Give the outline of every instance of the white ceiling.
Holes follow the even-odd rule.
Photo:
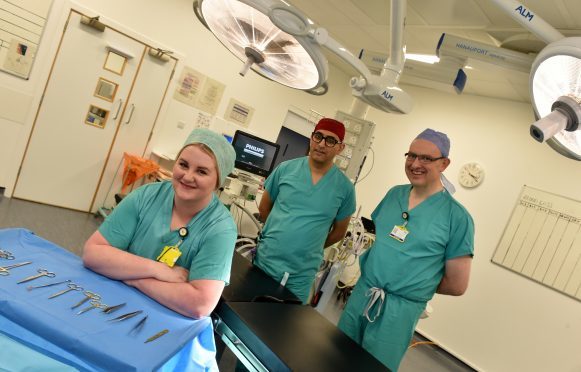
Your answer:
[[[497,46],[508,47],[503,42],[512,37],[530,33],[521,26],[490,0],[408,0],[404,36],[407,53],[429,54],[434,55],[437,43],[443,32],[480,42]],[[380,52],[387,54],[389,50],[389,34],[390,0],[289,0],[292,4],[303,12],[318,25],[328,30],[329,34],[356,55],[363,49]],[[466,69],[468,80],[463,93],[524,102],[529,102],[528,83],[528,74],[510,70],[474,60],[467,60],[471,69]],[[520,2],[566,36],[581,35],[581,0],[526,0]],[[537,52],[545,44],[529,36],[530,41],[517,45],[532,53]],[[356,75],[355,71],[348,65],[330,53],[326,53],[330,62],[349,74]],[[405,73],[400,82],[406,83]]]

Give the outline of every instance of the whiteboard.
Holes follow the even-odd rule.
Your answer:
[[[0,0],[0,70],[22,78],[28,79],[40,41],[52,0]]]
[[[492,262],[578,300],[581,300],[581,202],[524,185],[511,216],[492,258]]]

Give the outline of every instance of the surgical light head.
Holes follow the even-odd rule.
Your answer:
[[[531,98],[536,116],[540,119],[531,126],[530,131],[533,138],[540,142],[546,141],[554,149],[563,155],[576,160],[581,160],[581,131],[579,125],[581,117],[581,37],[570,37],[561,39],[550,44],[541,51],[533,63],[529,82]]]
[[[225,47],[244,63],[240,73],[243,77],[250,69],[267,78],[296,89],[308,90],[321,88],[327,79],[328,71],[327,61],[319,47],[307,38],[306,32],[310,26],[306,18],[296,11],[294,13],[277,10],[283,3],[277,0],[195,0],[193,4],[194,11],[199,20],[208,28]],[[282,31],[272,22],[276,19],[295,35]]]
[[[575,160],[581,160],[581,131],[578,127],[581,96],[581,37],[565,37],[531,10],[525,8],[516,1],[492,0],[496,5],[502,9],[518,23],[530,31],[541,40],[549,43],[537,56],[532,64],[529,81],[529,87],[531,99],[536,117],[541,119],[531,126],[530,133],[537,141],[546,141],[555,150],[565,156]]]

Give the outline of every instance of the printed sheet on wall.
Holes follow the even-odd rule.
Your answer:
[[[492,258],[492,262],[524,276],[573,298],[581,301],[581,202],[537,189],[524,185],[511,216]]]
[[[0,0],[0,70],[25,79],[28,79],[33,64],[50,8],[52,0]]]

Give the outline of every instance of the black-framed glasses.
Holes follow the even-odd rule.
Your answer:
[[[438,160],[446,158],[447,157],[443,156],[435,158],[428,155],[420,155],[410,152],[404,154],[405,157],[407,162],[413,162],[417,159],[422,164],[428,164]]]
[[[340,141],[335,138],[331,136],[325,136],[321,133],[317,131],[312,133],[311,138],[314,142],[319,143],[324,140],[327,147],[333,147],[336,145],[341,143]]]

